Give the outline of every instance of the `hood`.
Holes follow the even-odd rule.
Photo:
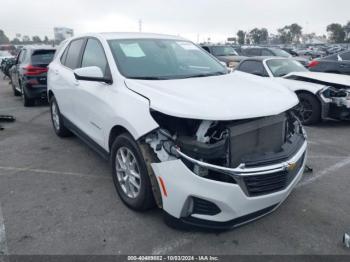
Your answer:
[[[314,94],[316,94],[320,91],[325,88],[325,85],[313,83],[306,82],[295,80],[290,79],[286,79],[282,77],[277,77],[279,78],[273,78],[274,80],[294,92],[299,91],[308,91]]]
[[[314,82],[325,85],[333,85],[331,84],[346,86],[346,87],[350,87],[350,76],[346,75],[336,74],[332,73],[312,72],[295,72],[287,75],[285,78],[292,77],[297,77],[301,78],[298,80],[307,82],[309,80],[314,80]]]
[[[197,78],[155,81],[126,79],[125,84],[131,90],[149,99],[151,109],[161,112],[168,115],[184,118],[207,120],[235,120],[261,117],[279,114],[292,108],[298,103],[298,99],[294,93],[271,80],[240,72],[233,72],[235,73],[225,75],[201,78]]]

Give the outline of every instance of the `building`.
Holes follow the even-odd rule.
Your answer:
[[[55,27],[54,30],[55,43],[59,43],[66,39],[74,36],[74,32],[73,29],[71,29],[63,27]]]

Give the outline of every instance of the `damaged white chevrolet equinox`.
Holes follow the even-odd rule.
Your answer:
[[[227,69],[216,59],[188,40],[174,36],[134,33],[102,33],[73,38],[62,44],[49,68],[48,79],[48,93],[54,130],[59,137],[75,134],[105,158],[110,160],[116,189],[123,202],[132,209],[145,210],[157,205],[165,211],[166,221],[215,229],[233,228],[263,216],[273,211],[284,201],[301,178],[305,166],[307,142],[304,130],[292,110],[299,102],[294,93],[269,80],[241,73],[229,74]]]

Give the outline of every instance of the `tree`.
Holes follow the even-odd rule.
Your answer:
[[[344,27],[344,31],[346,35],[345,37],[348,42],[350,42],[350,21],[348,21],[348,22]]]
[[[280,29],[278,29],[279,37],[280,37],[280,41],[285,44],[294,42],[295,43],[299,43],[302,35],[302,27],[299,25],[295,23],[288,25]]]
[[[3,30],[0,30],[0,44],[6,44],[10,43],[9,39],[5,34]]]
[[[42,42],[39,36],[33,36],[32,39],[33,43],[41,43]]]
[[[245,44],[245,38],[246,34],[243,30],[239,30],[237,33],[238,40],[238,44],[243,45]]]
[[[12,44],[17,45],[21,44],[21,43],[20,39],[16,37],[17,38],[14,38],[11,42]]]
[[[256,28],[252,29],[249,34],[253,42],[253,44],[260,44],[265,42],[266,43],[268,39],[268,30],[265,28],[260,29]]]
[[[289,26],[289,27],[293,41],[296,43],[299,43],[300,41],[300,39],[302,35],[302,27],[299,25],[295,23],[294,23]]]
[[[45,44],[49,44],[49,38],[46,36],[45,36],[43,41]]]
[[[327,32],[329,33],[329,37],[332,42],[337,43],[343,43],[345,39],[345,36],[346,34],[342,25],[338,23],[333,23],[327,26]]]
[[[280,40],[283,44],[291,43],[292,41],[292,35],[288,26],[283,27],[285,28],[278,29],[278,32]]]

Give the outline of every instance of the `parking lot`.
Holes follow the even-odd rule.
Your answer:
[[[13,254],[191,254],[350,254],[341,243],[343,233],[350,230],[350,171],[350,141],[349,137],[350,123],[340,122],[327,122],[314,127],[307,128],[310,143],[308,165],[314,169],[313,173],[305,174],[302,181],[283,205],[275,212],[262,219],[237,229],[219,234],[193,231],[185,232],[174,230],[164,224],[161,211],[155,210],[144,213],[137,213],[126,208],[117,196],[112,180],[109,165],[77,138],[59,139],[54,133],[50,121],[49,108],[44,104],[31,108],[24,108],[21,98],[14,97],[7,80],[0,80],[0,115],[7,114],[14,115],[18,121],[14,123],[2,124],[6,129],[0,132],[0,241],[0,252]]]

